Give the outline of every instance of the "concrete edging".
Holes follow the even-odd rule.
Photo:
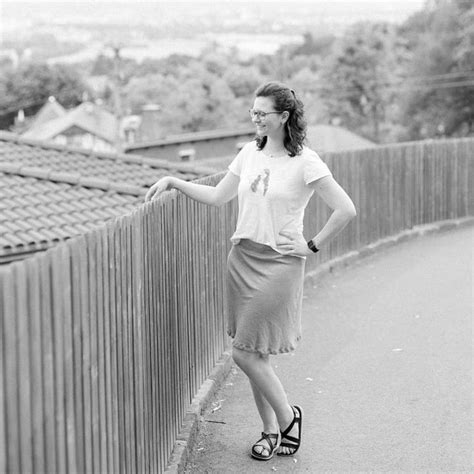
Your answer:
[[[439,221],[429,224],[415,226],[411,229],[406,230],[399,233],[376,241],[367,245],[356,251],[351,251],[320,265],[316,270],[308,273],[305,277],[305,285],[313,284],[326,274],[369,256],[375,253],[386,249],[397,244],[419,237],[439,232],[452,230],[458,228],[474,225],[474,217],[467,217],[465,218]]]
[[[193,400],[185,416],[182,428],[179,433],[165,473],[180,473],[184,472],[189,453],[193,447],[199,431],[199,424],[201,416],[210,403],[214,395],[221,387],[232,367],[232,362],[230,348],[225,351],[207,379],[202,385]],[[350,252],[320,265],[318,269],[305,275],[305,285],[314,283],[320,278],[336,269],[342,268],[356,261],[395,245],[415,238],[439,232],[474,225],[474,216],[465,218],[439,221],[429,224],[416,226],[411,229],[403,231],[398,234],[384,238],[363,247],[359,250]]]
[[[216,364],[210,375],[201,386],[186,413],[182,427],[177,437],[172,454],[171,454],[166,473],[183,473],[188,457],[190,451],[194,445],[197,435],[201,415],[210,403],[217,390],[220,389],[223,383],[230,371],[232,366],[232,359],[230,350],[226,350]]]

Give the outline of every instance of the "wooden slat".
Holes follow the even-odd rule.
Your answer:
[[[162,382],[162,377],[160,349],[163,345],[163,341],[162,322],[167,311],[167,299],[162,297],[162,292],[165,284],[158,284],[161,272],[166,272],[163,254],[165,247],[162,237],[161,229],[163,224],[162,213],[162,207],[158,208],[158,202],[154,202],[152,209],[156,210],[152,220],[150,230],[151,234],[152,248],[151,256],[153,264],[152,271],[152,280],[150,283],[153,287],[153,306],[154,308],[151,321],[152,327],[152,346],[151,350],[152,360],[151,372],[153,394],[152,398],[153,420],[153,439],[158,441],[162,439],[163,427],[163,403],[160,403],[160,393]],[[153,464],[158,471],[163,470],[166,460],[164,453],[164,442],[156,442],[156,449],[152,451],[153,455]]]
[[[132,343],[135,366],[134,386],[135,410],[136,454],[136,466],[137,472],[144,472],[145,448],[144,419],[144,404],[143,381],[145,370],[145,362],[143,356],[142,348],[145,342],[143,335],[144,303],[143,301],[144,285],[144,266],[145,264],[143,252],[143,216],[136,213],[131,218],[131,224],[132,265],[131,269],[132,277],[132,322],[133,332]]]
[[[3,357],[4,376],[7,383],[2,387],[5,406],[5,439],[7,443],[6,447],[1,449],[6,453],[6,461],[7,467],[6,472],[21,472],[21,461],[19,415],[20,406],[18,402],[18,370],[17,347],[17,302],[15,292],[15,286],[18,284],[15,278],[14,267],[18,264],[15,264],[10,267],[8,274],[4,274],[2,280],[3,297],[0,303],[2,307]]]
[[[109,318],[110,364],[110,384],[109,407],[111,438],[109,441],[109,450],[112,456],[110,463],[111,472],[120,472],[121,468],[120,459],[121,446],[120,441],[119,409],[120,405],[119,400],[120,396],[118,378],[118,357],[117,334],[117,300],[116,259],[116,224],[107,226],[107,244],[108,250],[107,254],[108,266],[108,282],[109,298],[106,300],[109,313]]]
[[[74,414],[75,438],[76,468],[78,472],[86,472],[86,450],[84,410],[83,367],[82,322],[82,314],[83,312],[82,303],[83,267],[86,263],[83,259],[79,246],[75,240],[74,245],[69,244],[70,262],[71,298],[71,329],[73,360],[72,386],[74,394]]]
[[[100,459],[99,457],[100,472],[108,472],[107,421],[107,412],[106,408],[107,402],[106,398],[107,394],[106,379],[106,349],[105,349],[107,337],[105,330],[105,306],[104,291],[105,277],[103,269],[103,262],[104,258],[102,245],[103,241],[102,236],[103,232],[101,230],[94,232],[95,240],[96,280],[97,284],[96,299],[96,306],[97,310],[96,315],[97,347],[97,367],[98,407],[99,433]]]
[[[121,219],[122,243],[122,314],[123,346],[124,390],[126,402],[125,407],[126,444],[127,454],[127,468],[128,472],[135,472],[135,440],[133,408],[133,354],[131,350],[131,301],[130,254],[131,248],[129,236],[129,226],[126,219]]]
[[[42,381],[43,385],[44,406],[43,425],[45,451],[45,472],[57,472],[56,447],[56,434],[55,411],[56,396],[54,388],[54,346],[53,342],[54,338],[53,333],[53,305],[51,296],[53,287],[51,279],[51,257],[49,253],[42,258],[42,262],[39,269],[40,273],[40,290],[41,324],[42,330],[40,334],[43,359]]]
[[[94,468],[94,459],[93,432],[92,413],[91,360],[91,350],[90,327],[91,323],[90,310],[89,269],[89,262],[87,246],[87,241],[81,237],[77,242],[78,254],[78,263],[77,261],[78,278],[80,282],[80,292],[79,296],[80,308],[79,318],[80,318],[81,333],[80,337],[82,358],[80,368],[81,372],[80,375],[82,382],[82,414],[83,421],[84,459],[83,463],[85,467],[85,472],[92,472]]]
[[[74,336],[73,307],[72,289],[74,277],[74,270],[71,264],[71,254],[69,245],[61,245],[58,249],[58,255],[60,263],[59,269],[58,279],[60,283],[62,299],[62,309],[60,317],[62,320],[63,331],[62,335],[63,341],[63,360],[64,386],[64,399],[66,443],[67,472],[75,472],[77,469],[77,438],[76,440],[77,429],[75,415],[75,385]]]
[[[21,472],[32,472],[33,451],[32,438],[30,434],[32,430],[31,421],[32,416],[30,403],[31,393],[31,382],[29,349],[30,345],[29,340],[29,331],[28,310],[27,306],[28,296],[27,275],[24,262],[21,262],[14,267],[16,305],[17,331],[16,338],[17,362],[17,374],[16,385],[18,389],[17,395],[19,408],[18,413],[19,428],[20,430],[19,447],[21,454]]]
[[[6,393],[7,380],[4,367],[5,360],[9,355],[2,351],[2,359],[0,362],[0,472],[7,472],[8,467],[7,452],[7,425],[6,402],[7,400]],[[0,347],[5,348],[7,334],[5,326],[7,316],[6,309],[6,293],[4,289],[5,280],[8,274],[0,269]]]
[[[99,343],[98,338],[98,294],[99,281],[97,277],[97,251],[98,239],[96,231],[86,235],[86,244],[88,263],[87,279],[89,288],[88,297],[88,315],[86,324],[88,332],[88,340],[89,364],[88,371],[90,387],[89,392],[90,401],[91,431],[92,462],[93,472],[101,472],[101,466],[100,420],[99,413],[99,362],[98,347]]]
[[[41,344],[41,334],[42,330],[41,317],[40,290],[40,279],[39,266],[45,259],[33,258],[24,262],[28,280],[28,297],[27,302],[28,308],[30,332],[29,337],[30,365],[31,391],[31,433],[33,445],[33,458],[32,462],[34,469],[40,472],[45,472],[45,440],[43,428],[44,424],[44,414],[43,405],[44,401],[43,386],[43,366],[44,362]],[[4,472],[0,468],[0,472]]]
[[[108,227],[105,227],[101,230],[99,244],[101,281],[103,309],[102,336],[103,347],[102,349],[103,355],[102,370],[101,374],[103,386],[103,393],[101,393],[101,412],[103,423],[101,426],[101,436],[102,450],[104,457],[102,467],[103,472],[113,472],[113,437],[112,404],[111,363],[110,299],[109,253],[108,248]]]
[[[64,305],[62,289],[63,279],[63,267],[61,257],[62,257],[60,247],[53,248],[49,255],[51,259],[51,281],[53,290],[52,295],[52,303],[54,362],[55,413],[56,433],[56,454],[57,468],[59,472],[67,472],[66,422],[65,400],[66,394],[64,364],[64,355],[65,351],[64,342]]]
[[[122,231],[122,219],[116,220],[116,226],[114,234],[115,257],[116,299],[116,317],[115,321],[116,327],[116,349],[117,371],[117,395],[118,409],[119,461],[119,470],[122,472],[129,472],[129,467],[127,463],[128,452],[127,439],[128,434],[125,422],[126,411],[127,407],[126,402],[126,396],[124,386],[124,365],[123,340],[124,336],[123,323],[123,285],[122,270],[123,264]]]

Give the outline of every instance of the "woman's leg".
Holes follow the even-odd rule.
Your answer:
[[[274,410],[260,391],[258,387],[249,379],[255,401],[258,411],[263,423],[263,432],[270,434],[279,434],[279,425]],[[262,441],[254,445],[253,449],[257,454],[267,455],[269,454],[270,448],[266,440],[262,440]]]
[[[254,398],[258,411],[263,423],[263,430],[267,433],[277,433],[279,429],[279,426],[274,410],[260,391],[256,384],[249,379],[250,383],[253,393]]]
[[[236,363],[246,374],[249,378],[254,394],[255,401],[264,425],[264,431],[268,428],[274,429],[275,416],[279,427],[283,430],[290,424],[294,416],[293,410],[289,404],[286,394],[282,385],[275,373],[269,361],[269,356],[233,348],[233,358]],[[269,432],[278,432],[278,426],[276,431]]]

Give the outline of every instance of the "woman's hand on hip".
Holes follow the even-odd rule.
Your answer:
[[[313,253],[308,247],[307,243],[302,235],[298,233],[293,233],[286,231],[282,231],[278,234],[284,238],[278,242],[278,247],[283,250],[285,254],[299,256],[299,257],[308,256]]]
[[[151,201],[157,197],[162,193],[172,188],[174,183],[174,177],[167,176],[158,180],[154,185],[152,185],[146,194],[145,198],[145,202]]]

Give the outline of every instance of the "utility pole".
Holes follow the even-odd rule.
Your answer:
[[[113,56],[114,69],[113,76],[113,87],[114,109],[114,115],[116,119],[115,144],[117,153],[121,153],[122,149],[121,127],[122,115],[121,90],[122,75],[120,50],[124,47],[119,44],[113,44],[109,46],[113,51],[114,55]]]

